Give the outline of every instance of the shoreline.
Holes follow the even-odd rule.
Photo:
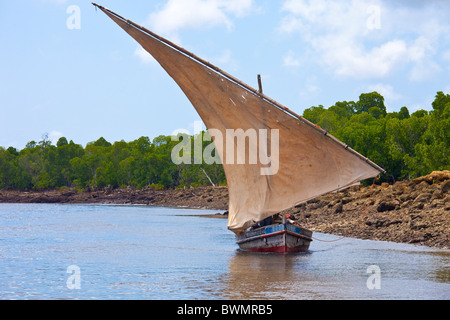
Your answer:
[[[327,194],[285,211],[295,216],[304,227],[313,231],[355,238],[406,243],[446,249],[450,248],[450,171],[441,171],[409,181],[401,181],[391,185],[385,183],[367,187],[357,186],[338,192]],[[119,189],[106,188],[79,192],[75,189],[66,188],[59,190],[31,191],[0,190],[0,203],[55,203],[140,205],[228,211],[228,188],[223,186],[215,187],[208,187],[162,190],[125,188]],[[219,213],[214,218],[224,218],[223,214]]]
[[[159,190],[154,190],[150,188],[139,189],[131,188],[118,189],[104,188],[93,189],[81,192],[73,188],[66,188],[59,190],[28,191],[6,190],[0,190],[0,203],[61,203],[84,204],[102,204],[141,205],[184,208],[196,209],[227,210],[228,206],[228,191],[227,187],[198,187],[196,188]]]

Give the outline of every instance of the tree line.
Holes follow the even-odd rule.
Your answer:
[[[131,142],[119,141],[112,144],[102,137],[95,141],[87,144],[85,148],[62,136],[54,146],[45,134],[41,142],[30,141],[25,148],[19,151],[12,147],[5,149],[0,147],[0,189],[39,190],[67,187],[75,187],[80,189],[108,187],[126,187],[130,186],[138,188],[150,187],[156,189],[189,186],[207,185],[213,183],[217,185],[226,183],[223,167],[219,164],[197,164],[187,165],[183,164],[175,165],[171,159],[171,151],[179,141],[172,141],[171,136],[158,136],[151,141],[148,137],[142,137]]]
[[[418,110],[411,114],[405,105],[399,112],[387,112],[383,96],[376,92],[361,94],[357,102],[349,101],[338,102],[327,109],[322,106],[315,106],[305,110],[303,116],[328,131],[337,138],[385,169],[387,173],[381,176],[381,181],[393,182],[405,179],[409,179],[428,174],[436,170],[450,170],[450,95],[439,91],[432,103],[432,111]]]
[[[151,140],[145,136],[130,142],[120,141],[111,143],[102,138],[87,144],[84,148],[80,145],[61,137],[54,146],[45,134],[41,142],[30,141],[21,151],[11,146],[7,149],[0,147],[0,189],[39,190],[66,187],[75,187],[80,189],[105,187],[109,186],[114,188],[131,186],[138,188],[150,187],[156,189],[215,184],[220,185],[227,184],[223,168],[220,164],[180,164],[174,164],[171,158],[172,150],[180,141],[172,141],[171,136],[159,136]],[[440,91],[433,102],[431,111],[420,110],[411,114],[406,107],[402,107],[399,112],[387,112],[383,96],[376,92],[361,94],[358,101],[349,101],[337,102],[328,108],[318,105],[304,110],[303,116],[324,129],[385,169],[387,173],[381,176],[380,181],[393,182],[404,179],[410,179],[438,170],[450,170],[450,95]],[[211,142],[202,141],[204,147]]]

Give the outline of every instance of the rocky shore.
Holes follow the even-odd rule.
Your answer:
[[[450,248],[450,171],[441,171],[410,181],[401,181],[391,185],[385,183],[368,187],[358,186],[340,192],[330,193],[286,211],[295,216],[305,227],[315,231],[357,238],[399,242],[446,248]],[[80,192],[75,189],[69,189],[45,191],[24,191],[0,190],[0,203],[47,203],[136,204],[156,206],[196,208],[219,210],[228,210],[228,191],[226,187],[199,187],[193,188],[166,190],[140,189],[127,188],[123,189],[107,188]]]
[[[287,211],[294,214],[305,227],[315,231],[356,238],[398,242],[450,249],[450,171],[441,171],[410,181],[401,181],[391,185],[386,183],[365,187],[359,186],[350,188],[341,192],[327,194]]]
[[[228,206],[228,191],[227,187],[199,187],[195,188],[178,189],[160,190],[154,190],[150,188],[139,189],[131,188],[116,189],[110,188],[103,188],[80,191],[68,188],[60,190],[38,191],[30,191],[0,190],[0,203],[63,203],[86,204],[116,204],[145,205],[167,207],[178,207],[221,210],[226,210]]]

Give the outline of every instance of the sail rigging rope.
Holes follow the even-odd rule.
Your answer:
[[[329,242],[327,243],[336,242],[342,240],[346,238],[353,233],[356,229],[363,221],[367,214],[369,205],[370,203],[373,192],[373,188],[375,183],[378,179],[378,177],[375,177],[371,186],[371,189],[364,213],[362,214],[358,223],[348,232],[345,235],[333,240],[327,240],[321,239],[311,236],[312,239],[317,241],[324,242]]]

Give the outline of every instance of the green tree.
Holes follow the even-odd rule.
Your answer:
[[[387,119],[386,128],[387,137],[386,142],[386,147],[392,160],[392,163],[396,165],[391,170],[396,180],[411,177],[411,169],[409,159],[416,156],[415,146],[421,141],[424,133],[428,128],[429,124],[429,116],[421,118],[412,117],[405,119],[391,118]]]
[[[406,161],[410,167],[412,176],[416,176],[425,175],[435,170],[450,170],[450,95],[446,95],[440,91],[436,94],[436,98],[432,104],[433,110],[431,115],[420,118],[429,117],[429,126],[421,138],[421,141],[414,146],[415,153],[415,157],[407,157]]]
[[[321,116],[323,112],[325,112],[326,109],[321,105],[317,106],[319,107],[313,106],[304,110],[303,117],[315,124],[316,124],[321,120]]]
[[[74,179],[74,173],[71,167],[71,160],[77,157],[82,157],[84,154],[84,150],[81,145],[75,144],[72,140],[68,143],[66,138],[62,137],[57,143],[57,146],[54,150],[55,154],[55,158],[53,161],[53,171],[52,173],[55,177],[56,182],[56,186],[60,187],[65,186],[71,186]]]
[[[90,178],[90,171],[86,162],[79,157],[75,157],[69,161],[72,175],[72,184],[79,188],[85,189],[89,184]]]
[[[11,178],[12,172],[13,169],[11,165],[12,159],[14,156],[9,152],[1,147],[0,148],[0,189],[7,189],[11,188],[12,184]]]
[[[97,141],[89,143],[90,144],[91,144],[98,147],[110,147],[111,145],[112,144],[102,137],[100,137]]]
[[[105,160],[106,152],[108,147],[100,144],[92,143],[94,144],[88,144],[85,149],[85,153],[82,159],[86,166],[88,170],[89,174],[89,187],[98,187],[98,174],[101,173],[101,169],[98,169],[105,165]]]
[[[14,156],[18,156],[19,154],[19,153],[16,148],[12,147],[9,147],[7,150],[10,154]]]
[[[395,164],[389,156],[386,146],[386,118],[377,119],[372,115],[366,112],[353,115],[348,122],[339,129],[336,137],[347,144],[356,151],[367,157],[382,167],[387,171],[387,175],[381,177],[381,181],[395,180],[395,175],[393,175]]]
[[[446,116],[445,111],[445,110],[449,105],[450,107],[450,94],[445,94],[441,91],[438,91],[436,95],[435,99],[432,104],[433,110],[433,115],[436,117],[442,116]]]
[[[361,113],[366,112],[371,113],[370,110],[371,108],[375,108],[379,109],[379,113],[383,118],[386,114],[386,108],[384,104],[384,97],[380,94],[377,92],[372,92],[370,93],[364,93],[360,95],[359,100],[355,105],[355,109],[356,113]],[[372,114],[374,111],[374,109],[372,109]]]
[[[15,148],[9,147],[6,151],[0,146],[0,189],[14,189],[27,190],[32,188],[31,178],[26,171],[19,166],[18,159],[19,154]]]
[[[415,117],[420,118],[428,115],[429,114],[428,111],[422,109],[420,110],[419,110],[411,114],[411,117]]]
[[[28,176],[30,177],[31,183],[35,188],[38,185],[40,177],[44,167],[43,155],[41,147],[34,141],[31,141],[27,143],[26,147],[19,152],[18,161],[18,165],[21,169],[25,171]]]
[[[352,101],[346,102],[348,101],[345,101],[341,102],[336,102],[335,105],[334,105],[327,109],[330,111],[333,111],[340,119],[344,119],[348,120],[350,117],[356,113],[356,103]]]
[[[398,117],[401,121],[402,120],[410,118],[410,114],[408,109],[405,106],[401,108],[399,112]]]

